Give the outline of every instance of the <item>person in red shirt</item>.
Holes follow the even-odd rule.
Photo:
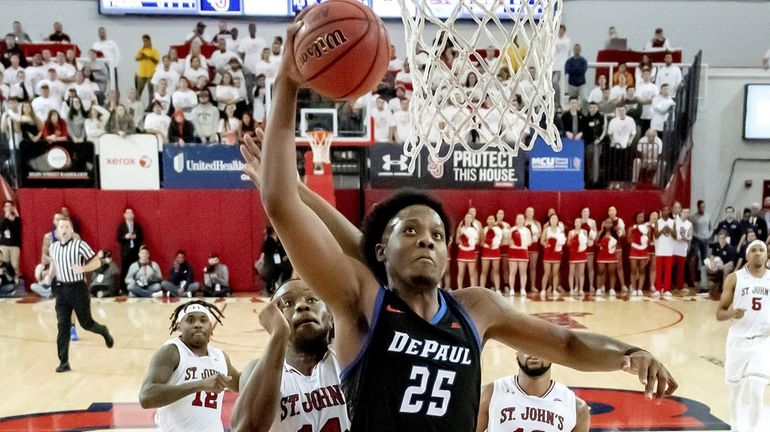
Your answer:
[[[43,126],[43,136],[46,141],[51,143],[67,141],[69,139],[67,125],[66,121],[60,117],[59,113],[55,110],[51,110]]]
[[[603,222],[601,233],[599,233],[598,240],[597,260],[598,268],[597,285],[600,285],[595,295],[602,296],[605,294],[605,287],[609,286],[608,294],[612,296],[616,294],[614,287],[615,286],[618,261],[617,255],[618,239],[616,231],[614,228],[612,219],[608,218]],[[607,284],[607,278],[609,283]]]
[[[566,242],[566,237],[564,231],[563,226],[560,222],[557,214],[554,213],[549,216],[547,227],[544,227],[540,242],[543,247],[543,261],[544,271],[540,293],[542,299],[548,293],[556,295],[561,294],[560,282],[559,284],[560,267],[563,251],[563,247]],[[547,289],[549,280],[551,280],[551,288]]]
[[[583,295],[585,269],[588,257],[587,253],[593,243],[587,231],[582,228],[583,224],[582,217],[575,220],[574,228],[569,232],[567,236],[568,256],[570,265],[568,283],[570,290],[570,296],[578,297]]]
[[[519,275],[520,289],[522,300],[526,295],[527,271],[527,266],[529,262],[529,247],[532,240],[531,230],[525,226],[525,219],[523,214],[517,214],[515,221],[515,225],[510,230],[506,240],[508,244],[508,251],[507,262],[508,260],[510,290],[514,291],[515,280],[517,271]]]
[[[632,296],[641,296],[643,287],[645,282],[645,276],[646,268],[649,262],[649,256],[648,251],[651,241],[650,232],[651,234],[650,226],[645,221],[645,217],[644,212],[637,212],[635,219],[635,223],[631,228],[629,232],[629,242],[630,244],[628,257],[631,265],[631,274],[630,287]]]

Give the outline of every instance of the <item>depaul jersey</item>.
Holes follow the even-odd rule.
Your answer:
[[[432,320],[426,321],[415,313],[391,290],[381,287],[376,300],[371,324],[362,349],[358,356],[341,374],[344,389],[347,396],[352,432],[405,432],[410,431],[431,432],[475,432],[480,393],[480,340],[474,324],[462,307],[445,291],[439,290],[440,309]]]
[[[519,386],[517,376],[508,376],[496,380],[493,384],[494,389],[489,406],[489,417],[487,432],[535,431],[546,432],[569,432],[573,430],[577,422],[576,403],[576,396],[572,391],[563,385],[552,381],[549,390],[541,397],[527,395]]]
[[[308,377],[287,363],[284,363],[281,390],[280,408],[270,430],[285,432],[342,432],[350,429],[346,404],[339,378],[340,368],[335,354],[330,349]]]
[[[155,418],[160,432],[207,432],[224,430],[221,418],[222,404],[224,392],[198,392],[187,396],[157,410]],[[179,352],[179,364],[166,384],[173,385],[202,380],[218,373],[227,376],[228,370],[224,352],[208,344],[208,356],[199,357],[195,354],[178,338],[174,338],[164,344],[172,344],[176,346]]]
[[[744,309],[745,313],[743,319],[732,319],[728,333],[728,339],[736,338],[753,338],[759,336],[770,336],[770,271],[766,269],[761,277],[754,277],[745,266],[736,272],[736,286],[733,294],[732,305],[733,309]]]

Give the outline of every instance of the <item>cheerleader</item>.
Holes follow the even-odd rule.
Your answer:
[[[545,297],[547,292],[557,295],[563,291],[559,285],[560,267],[563,251],[563,247],[566,242],[566,237],[564,233],[563,224],[561,224],[557,215],[554,213],[550,215],[547,226],[543,230],[543,234],[541,237],[541,244],[543,247],[543,257],[544,271],[540,293],[541,298]],[[550,289],[547,289],[549,280],[552,281]]]
[[[467,286],[478,286],[478,277],[476,259],[476,248],[479,238],[479,231],[473,226],[473,217],[469,212],[458,226],[455,240],[457,244],[457,262],[458,266],[457,289],[463,288]],[[466,268],[468,269],[469,277],[469,285],[463,285]]]
[[[657,226],[657,222],[659,218],[658,212],[654,211],[650,215],[648,225],[650,232],[650,239],[647,252],[648,252],[649,270],[649,277],[650,285],[654,290],[654,283],[656,276],[656,266],[655,253],[656,253],[654,240],[656,235]]]
[[[618,241],[617,236],[617,232],[614,227],[612,219],[608,218],[604,222],[598,237],[598,248],[596,257],[598,268],[597,284],[599,287],[596,293],[597,297],[605,294],[605,276],[609,281],[609,295],[613,297],[616,293],[614,288],[616,279],[616,268],[618,263],[617,252]]]
[[[612,221],[618,243],[616,251],[617,259],[618,263],[616,267],[617,275],[620,281],[622,292],[624,296],[628,293],[628,288],[625,282],[624,265],[622,245],[623,240],[626,235],[626,231],[624,221],[617,216],[617,209],[613,206],[608,207],[608,216]]]
[[[588,233],[589,241],[589,246],[587,250],[587,258],[586,267],[588,275],[588,280],[590,293],[594,295],[595,289],[594,280],[595,282],[595,255],[596,247],[595,242],[598,231],[596,221],[590,217],[590,209],[586,207],[582,209],[581,213],[582,229]]]
[[[570,295],[577,297],[583,295],[584,280],[584,276],[587,259],[587,253],[591,246],[588,233],[582,228],[583,224],[582,218],[577,218],[574,225],[574,229],[569,232],[567,238],[567,242],[569,258],[569,274],[568,283],[570,290]]]
[[[510,229],[509,234],[506,238],[508,245],[508,257],[507,257],[509,272],[508,278],[510,286],[510,290],[514,291],[515,280],[517,271],[519,275],[521,299],[526,297],[527,269],[527,265],[529,262],[529,247],[532,241],[532,237],[530,229],[525,226],[525,219],[523,214],[517,214],[515,221],[515,226]]]
[[[483,230],[483,226],[480,221],[476,218],[477,214],[477,209],[474,207],[470,207],[467,212],[472,215],[473,221],[472,223],[474,228],[476,229],[480,237]],[[481,249],[481,242],[479,241],[476,246],[476,260],[478,261],[480,255]]]
[[[495,216],[489,215],[487,219],[487,225],[484,229],[483,234],[483,240],[481,258],[482,268],[480,282],[481,287],[486,288],[487,277],[489,273],[490,263],[492,267],[492,278],[495,292],[500,292],[500,266],[501,254],[500,250],[503,237],[502,229],[497,226]]]
[[[539,257],[540,235],[542,231],[540,223],[535,218],[535,213],[533,207],[528,207],[525,211],[525,226],[530,230],[531,236],[531,243],[529,249],[529,278],[531,285],[531,289],[533,292],[537,292],[537,288],[535,285],[538,260]]]
[[[510,282],[508,276],[509,276],[508,261],[507,257],[508,255],[508,245],[505,240],[509,237],[511,225],[504,220],[505,216],[505,212],[500,208],[496,213],[496,225],[502,230],[503,236],[503,242],[500,247],[501,257],[501,262],[500,264],[501,268],[502,284],[504,288],[504,293],[509,295],[509,285],[512,289],[513,282]]]
[[[642,290],[645,280],[645,273],[649,260],[648,250],[650,243],[650,232],[649,225],[645,223],[645,217],[644,212],[637,212],[635,219],[636,224],[632,226],[629,232],[629,240],[630,244],[629,253],[629,259],[631,266],[631,295],[636,296],[643,296]]]

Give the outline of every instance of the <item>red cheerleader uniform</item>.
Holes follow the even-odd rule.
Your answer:
[[[557,237],[551,237],[547,239],[543,254],[543,263],[560,263],[562,258],[562,250],[558,251],[556,249],[557,241]],[[543,235],[547,235],[548,232],[551,232],[550,228],[545,228]]]
[[[617,263],[618,261],[617,252],[619,244],[616,243],[615,250],[610,254],[609,247],[610,239],[614,239],[609,235],[602,238],[598,243],[598,248],[596,261],[600,263]]]
[[[458,245],[457,262],[476,262],[476,246],[477,234],[475,228],[471,227],[466,227],[462,229]]]
[[[528,247],[522,247],[524,242],[523,243],[522,235],[519,229],[515,227],[511,228],[511,232],[512,246],[509,247],[507,261],[525,262],[529,262],[529,252]]]
[[[502,230],[496,226],[491,228],[485,228],[485,239],[481,254],[481,259],[486,260],[497,260],[501,259],[501,252],[500,248],[502,237]]]
[[[592,231],[593,227],[586,221],[582,223],[581,228],[585,231],[587,236],[589,236]],[[595,255],[597,248],[598,250],[598,246],[595,242],[593,245],[587,247],[586,252],[587,255]]]
[[[648,259],[648,247],[646,240],[643,244],[643,240],[647,237],[647,233],[643,233],[638,225],[634,225],[631,230],[629,235],[631,244],[630,248],[629,259]],[[645,245],[642,247],[638,249],[638,245]]]
[[[504,259],[508,256],[509,250],[509,246],[501,243],[500,248],[500,253],[502,258]],[[506,228],[506,223],[501,222],[496,225],[503,231],[503,235],[505,236],[505,230],[508,229],[510,230],[510,227]]]
[[[569,263],[586,263],[589,248],[587,247],[582,251],[579,250],[580,247],[579,234],[572,237],[568,242]],[[586,235],[586,241],[587,239],[587,233]]]

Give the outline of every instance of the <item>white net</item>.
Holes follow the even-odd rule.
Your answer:
[[[400,0],[405,28],[407,57],[413,89],[410,102],[410,111],[413,121],[413,134],[403,146],[413,166],[417,156],[426,148],[432,161],[443,163],[450,157],[456,146],[460,145],[470,152],[482,152],[495,149],[516,154],[519,149],[530,150],[538,136],[557,151],[561,151],[561,140],[554,122],[555,101],[552,79],[554,51],[561,19],[562,0]]]
[[[312,131],[305,131],[305,134],[308,138],[313,155],[314,174],[319,175],[324,174],[324,164],[331,164],[330,154],[333,132],[322,130],[314,130]]]

